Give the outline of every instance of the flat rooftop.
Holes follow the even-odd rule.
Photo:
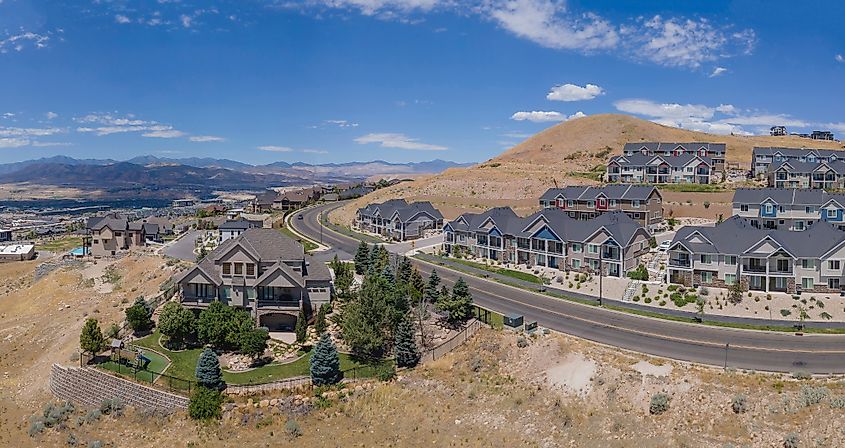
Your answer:
[[[34,249],[34,245],[28,244],[16,244],[12,245],[0,246],[0,255],[9,255],[24,254],[28,253]]]

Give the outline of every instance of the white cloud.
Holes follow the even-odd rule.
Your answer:
[[[7,112],[2,114],[2,118],[7,119],[13,119],[16,115],[15,113]]]
[[[360,125],[358,123],[347,121],[349,120],[326,120],[325,123],[330,125],[334,125],[341,128],[352,128],[357,127]]]
[[[26,146],[30,144],[30,140],[22,138],[10,138],[0,137],[0,148],[14,148],[19,147]]]
[[[69,142],[45,142],[33,141],[31,145],[31,146],[36,147],[57,147],[72,146],[73,144]]]
[[[525,38],[545,47],[556,49],[565,49],[592,50],[613,48],[620,42],[617,30],[611,23],[596,15],[588,13],[576,18],[567,14],[565,2],[553,0],[495,0],[484,4],[481,8],[488,16],[506,30],[520,37]]]
[[[544,122],[561,122],[584,117],[587,115],[580,111],[568,116],[556,111],[522,111],[514,113],[511,117],[511,119],[517,121],[528,121],[541,123]]]
[[[605,93],[603,89],[597,85],[591,84],[587,84],[583,87],[572,84],[564,84],[553,87],[547,95],[547,99],[557,101],[563,101],[567,102],[576,101],[591,100]]]
[[[45,114],[47,120],[52,120],[58,117],[59,115],[56,113],[49,111]]]
[[[516,139],[525,139],[530,137],[534,134],[526,133],[512,132],[508,132],[501,135],[504,137]]]
[[[377,143],[386,148],[392,148],[410,150],[417,150],[438,151],[447,150],[447,147],[438,145],[423,143],[418,140],[399,133],[372,133],[357,138],[353,141],[360,144],[366,144]]]
[[[189,141],[194,142],[221,142],[226,140],[222,137],[214,136],[191,136],[190,138],[189,136]]]
[[[262,151],[275,152],[283,152],[281,153],[293,152],[294,150],[293,148],[282,146],[268,145],[264,145],[266,146],[260,146],[256,148]]]
[[[187,134],[179,130],[171,129],[164,129],[162,130],[154,130],[141,135],[145,137],[158,138],[166,138],[166,139],[182,137]]]
[[[16,34],[9,34],[7,33],[5,38],[0,38],[0,53],[8,53],[9,49],[12,49],[18,52],[22,51],[28,44],[40,49],[47,47],[51,37],[51,32],[44,34],[40,34],[21,30]]]
[[[319,149],[303,149],[302,151],[303,153],[314,154],[328,154],[328,151]]]
[[[180,20],[182,24],[182,26],[186,28],[190,28],[192,24],[192,17],[184,14],[180,16]]]
[[[719,76],[727,72],[728,70],[727,68],[721,67],[716,67],[713,71],[709,76],[711,78]]]
[[[721,104],[715,108],[715,110],[724,114],[733,115],[737,114],[738,112],[737,108],[734,106],[730,104]]]
[[[841,54],[836,54],[834,58],[837,62],[841,62],[839,63],[845,62],[845,56],[844,56]]]
[[[120,14],[116,14],[115,17],[115,22],[119,24],[127,24],[131,22],[131,19],[125,15]]]
[[[447,2],[446,0],[311,0],[304,3],[315,4],[320,4],[332,8],[339,8],[358,9],[363,15],[372,16],[380,16],[384,18],[397,18],[402,14],[406,14],[418,11],[427,12]],[[290,6],[302,6],[295,3]]]
[[[664,103],[660,104],[649,100],[637,99],[628,99],[615,102],[614,105],[620,111],[629,113],[649,116],[653,117],[682,119],[683,118],[708,119],[713,117],[715,109],[704,105],[669,103]]]

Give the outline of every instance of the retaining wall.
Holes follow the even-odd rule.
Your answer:
[[[93,368],[83,367],[67,367],[53,364],[50,379],[50,390],[58,398],[93,407],[99,407],[104,400],[118,398],[126,405],[132,406],[137,408],[163,410],[168,411],[188,408],[188,398],[166,392],[111,375]]]

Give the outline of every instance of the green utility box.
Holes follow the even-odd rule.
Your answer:
[[[524,322],[524,317],[521,315],[507,315],[503,317],[503,326],[514,329],[522,326]]]

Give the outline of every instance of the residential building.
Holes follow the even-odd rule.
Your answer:
[[[622,211],[652,233],[663,221],[662,196],[657,187],[651,186],[629,185],[608,185],[603,187],[581,186],[570,186],[563,188],[552,188],[546,191],[540,198],[540,205],[544,208],[558,208],[564,210],[571,218],[586,220],[611,211]]]
[[[203,309],[216,300],[231,306],[249,310],[258,325],[267,327],[272,331],[293,331],[300,309],[304,310],[307,317],[312,315],[321,305],[330,301],[332,284],[330,271],[326,265],[315,261],[305,254],[301,244],[273,229],[253,228],[236,237],[223,242],[192,268],[177,276],[175,280],[179,287],[179,300],[186,307]]]
[[[266,213],[272,211],[274,202],[278,195],[278,192],[271,190],[267,190],[255,196],[251,203],[251,209],[252,213]]]
[[[796,160],[776,162],[769,165],[766,175],[768,187],[787,188],[842,189],[845,185],[845,159],[837,159],[832,161],[801,162]]]
[[[34,259],[36,255],[35,246],[31,244],[16,244],[12,245],[0,246],[0,262],[25,261]]]
[[[845,194],[830,193],[823,190],[764,188],[760,189],[740,188],[734,192],[732,210],[733,214],[748,219],[751,226],[764,229],[801,231],[806,230],[819,221],[825,221],[841,229],[845,229]]]
[[[361,185],[342,190],[339,195],[340,200],[343,200],[357,198],[365,195],[374,191],[373,187],[369,185]]]
[[[195,205],[196,201],[193,199],[177,199],[172,201],[172,207],[175,208],[191,207]]]
[[[753,291],[795,293],[800,292],[839,293],[845,283],[845,233],[824,221],[813,224],[811,231],[799,232],[756,228],[746,219],[739,216],[734,216],[715,226],[685,226],[678,231],[669,248],[668,282],[690,286],[726,287],[740,282],[744,288]]]
[[[118,253],[132,248],[145,246],[148,239],[156,240],[159,236],[158,224],[146,223],[139,221],[130,222],[126,216],[114,213],[103,216],[89,218],[86,225],[86,229],[89,237],[85,239],[90,243],[90,253],[94,256],[112,256]]]
[[[235,238],[239,236],[249,229],[254,228],[263,228],[263,221],[258,221],[243,219],[238,220],[228,220],[218,226],[218,243],[221,243],[229,239]]]
[[[785,126],[772,126],[770,129],[770,135],[773,136],[784,136],[788,135],[787,130]]]
[[[607,164],[607,182],[660,184],[667,183],[686,183],[709,184],[715,168],[713,160],[708,157],[690,153],[681,153],[677,155],[652,155],[641,153],[635,153],[630,155],[612,156]]]
[[[394,199],[381,203],[370,204],[357,211],[355,225],[360,229],[368,232],[375,233],[396,241],[404,241],[423,237],[427,230],[439,231],[443,225],[443,216],[429,201],[408,203],[403,199]]]
[[[12,230],[4,229],[0,229],[0,242],[5,242],[12,241],[13,237]]]
[[[834,134],[830,131],[821,131],[815,130],[810,134],[810,138],[814,140],[825,140],[834,141]]]
[[[760,178],[766,175],[769,171],[769,166],[774,163],[795,161],[812,163],[825,162],[834,162],[837,160],[845,159],[845,152],[836,150],[805,148],[761,147],[754,147],[752,151],[752,176]]]
[[[640,224],[621,211],[609,212],[588,220],[573,219],[563,210],[555,208],[544,209],[524,218],[519,218],[509,207],[499,207],[478,214],[466,213],[444,225],[444,250],[451,254],[467,254],[479,258],[529,266],[542,266],[567,271],[601,272],[606,276],[623,277],[629,272],[639,266],[641,256],[649,251],[649,234]]]
[[[273,200],[272,208],[275,209],[285,211],[295,210],[300,208],[319,197],[314,190],[309,188],[281,193]]]
[[[680,156],[685,154],[690,155],[696,155],[700,157],[705,157],[711,160],[715,169],[721,169],[725,162],[726,148],[726,143],[693,142],[681,143],[653,142],[633,142],[624,144],[623,155],[630,156],[637,154],[652,156],[660,155],[665,157]]]

